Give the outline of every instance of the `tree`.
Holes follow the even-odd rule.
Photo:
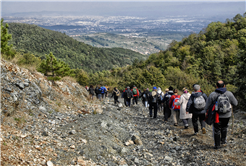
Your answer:
[[[54,81],[62,79],[60,78],[66,76],[67,76],[71,74],[71,70],[69,66],[64,62],[56,59],[52,52],[51,51],[49,55],[44,55],[47,57],[41,63],[39,69],[38,67],[38,71],[44,73],[47,77],[48,75],[48,79]]]
[[[4,19],[2,17],[1,22],[1,52],[2,54],[6,54],[9,57],[13,57],[14,55],[13,51],[11,51],[12,45],[10,45],[7,43],[11,40],[12,36],[11,34],[8,34],[8,30],[9,26],[6,22],[5,27],[3,24]]]

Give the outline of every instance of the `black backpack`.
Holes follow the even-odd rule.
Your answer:
[[[131,92],[132,91],[128,90],[124,92],[126,93],[126,98],[129,99],[132,97]]]
[[[169,102],[172,95],[168,94],[165,96],[165,104],[164,102],[166,108],[167,106],[169,109]]]

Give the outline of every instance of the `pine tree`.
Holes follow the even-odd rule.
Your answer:
[[[66,76],[71,75],[71,70],[69,66],[64,62],[56,59],[52,52],[51,51],[49,55],[45,55],[46,57],[46,59],[42,61],[39,68],[38,67],[38,71],[44,73],[46,77],[47,75],[48,77],[48,79],[54,81],[62,79],[60,78]]]
[[[8,31],[9,25],[6,23],[4,27],[3,23],[4,19],[2,17],[1,22],[1,54],[4,54],[8,56],[8,57],[12,57],[14,56],[14,52],[11,50],[12,46],[13,45],[9,45],[8,43],[10,39],[11,41],[12,35],[7,33],[9,32]]]

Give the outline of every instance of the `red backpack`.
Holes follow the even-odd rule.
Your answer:
[[[175,110],[180,110],[180,105],[175,105],[175,103],[179,101],[180,95],[175,95],[175,97],[172,103],[172,109]]]

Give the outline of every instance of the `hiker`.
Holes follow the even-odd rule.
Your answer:
[[[217,89],[209,95],[209,96],[206,103],[205,110],[208,110],[211,105],[212,107],[215,103],[215,110],[217,115],[213,124],[213,133],[215,144],[214,149],[218,149],[220,148],[220,144],[226,144],[226,140],[228,124],[232,113],[232,105],[235,106],[239,105],[237,100],[232,93],[233,92],[227,91],[227,89],[224,82],[220,80],[216,83],[216,87]]]
[[[164,111],[165,109],[164,116],[164,121],[167,122],[168,121],[168,117],[169,119],[171,115],[171,110],[169,106],[169,102],[171,97],[174,93],[173,92],[173,87],[171,86],[170,85],[169,90],[164,96],[163,102],[164,106]]]
[[[135,102],[137,106],[138,103],[139,93],[139,91],[135,85],[134,84],[133,89],[131,89],[133,96],[133,106],[134,104]]]
[[[113,90],[113,92],[111,98],[114,97],[114,104],[120,103],[119,102],[118,97],[120,96],[120,92],[117,88],[116,86]]]
[[[152,118],[157,118],[157,113],[158,99],[157,88],[155,87],[153,87],[153,91],[149,93],[149,116],[152,117],[152,110],[154,107],[154,117]]]
[[[172,109],[172,114],[174,125],[175,126],[179,125],[178,124],[178,122],[180,114],[180,106],[175,104],[177,103],[176,102],[179,100],[180,96],[179,94],[178,96],[178,91],[176,88],[174,91],[174,95],[172,95],[169,101],[169,107],[171,111]]]
[[[205,108],[207,97],[207,95],[201,91],[200,85],[196,84],[195,83],[194,88],[193,86],[194,91],[191,95],[189,99],[187,104],[186,111],[187,114],[192,113],[192,121],[194,130],[194,134],[197,135],[198,133],[198,124],[197,122],[199,118],[199,120],[201,125],[202,133],[204,134],[206,133],[205,124],[205,112],[206,112],[204,108]]]
[[[95,89],[96,98],[98,99],[98,92],[99,94],[98,89],[99,89],[98,84]]]
[[[129,86],[128,86],[124,93],[124,97],[126,101],[126,106],[129,106],[130,108],[131,104],[131,100],[133,97],[132,91],[131,91]]]
[[[141,101],[142,95],[142,93],[140,89],[139,92],[139,96],[138,100]]]
[[[98,95],[98,98],[101,102],[102,98],[102,88],[99,86],[97,91]]]
[[[125,106],[127,106],[126,102],[126,98],[123,96],[125,96],[125,92],[127,89],[126,87],[125,90],[123,90],[121,98],[124,98],[124,102]]]
[[[85,88],[88,92],[89,88],[86,84]]]
[[[105,94],[106,90],[105,86],[102,86],[101,88],[102,92],[101,90],[102,98],[105,98]]]
[[[90,99],[93,100],[95,93],[95,88],[94,90],[93,85],[90,85],[89,91]]]
[[[180,105],[180,118],[183,122],[185,129],[188,129],[188,120],[192,118],[192,114],[186,114],[186,107],[189,99],[191,95],[188,91],[188,89],[187,88],[183,88],[183,94],[181,95],[179,100],[178,101],[177,103],[176,101],[176,105]]]
[[[165,114],[165,103],[163,102],[164,98],[168,92],[169,90],[167,87],[165,90],[165,93],[161,102],[161,103],[163,106],[163,117]]]
[[[147,109],[149,106],[148,102],[149,98],[149,88],[145,88],[147,89],[143,91],[145,92],[142,93],[142,100],[144,104],[144,105]]]
[[[105,98],[108,97],[108,93],[109,89],[107,85],[103,86],[105,87]]]
[[[163,105],[162,102],[164,95],[164,93],[162,92],[160,87],[157,88],[158,102],[158,107],[157,109],[160,113],[163,109]]]

